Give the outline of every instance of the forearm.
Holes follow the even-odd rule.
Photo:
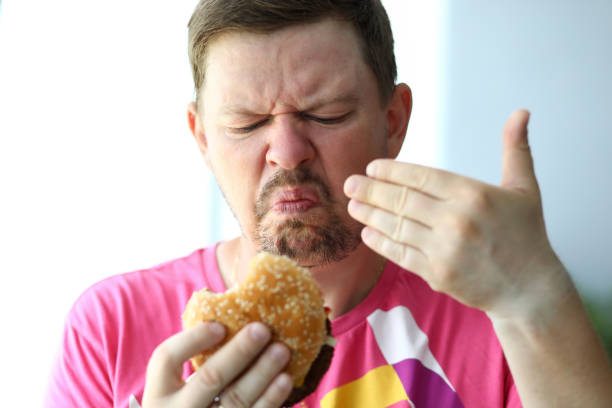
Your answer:
[[[601,342],[591,324],[576,290],[572,285],[557,302],[537,317],[533,316],[527,318],[491,317],[496,332],[506,356],[524,407],[612,407],[612,368]]]

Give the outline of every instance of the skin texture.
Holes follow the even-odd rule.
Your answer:
[[[528,111],[515,111],[503,130],[503,181],[498,187],[447,172],[393,160],[401,148],[413,104],[408,86],[398,84],[390,101],[381,103],[374,78],[362,58],[351,26],[329,19],[315,24],[293,27],[267,35],[235,32],[214,39],[208,55],[207,81],[201,90],[201,106],[189,105],[188,124],[209,167],[213,171],[242,229],[242,237],[220,244],[216,257],[228,287],[241,279],[251,257],[261,249],[258,227],[274,235],[283,228],[292,244],[305,247],[317,240],[317,228],[330,223],[332,212],[353,234],[361,234],[363,243],[332,262],[305,250],[299,261],[313,266],[311,270],[321,287],[332,318],[351,310],[369,293],[386,258],[422,276],[433,288],[486,312],[493,322],[525,406],[612,407],[612,371],[568,274],[551,247],[545,231],[540,196],[527,139]],[[249,326],[197,371],[196,380],[183,384],[179,368],[190,356],[217,343],[224,334],[214,334],[209,323],[174,336],[160,345],[150,360],[143,404],[147,408],[170,406],[208,407],[219,393],[224,407],[278,407],[290,392],[283,369],[286,362],[268,343],[269,333],[260,325],[263,335],[252,337]],[[328,188],[330,200],[327,206],[293,203],[293,211],[275,211],[266,206],[258,218],[255,205],[269,181],[281,172],[293,172],[305,167]],[[293,182],[275,187],[272,195],[299,187],[322,196],[315,182]],[[300,220],[308,225],[293,231],[282,226],[289,220]],[[321,118],[336,118],[330,123],[322,123]]]

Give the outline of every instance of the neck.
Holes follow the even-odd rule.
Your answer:
[[[331,310],[330,318],[335,318],[348,312],[361,303],[376,285],[382,273],[386,260],[361,243],[358,248],[343,260],[320,267],[312,268],[311,272],[323,291],[326,304]]]
[[[317,267],[310,268],[311,273],[320,286],[324,296],[326,306],[331,309],[330,320],[348,312],[357,306],[370,292],[378,281],[386,260],[361,243],[350,255],[341,261]],[[217,259],[221,274],[228,288],[243,280],[248,271],[250,260],[257,252],[256,248],[243,236],[220,244],[217,251]]]

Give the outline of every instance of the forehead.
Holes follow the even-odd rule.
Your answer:
[[[297,109],[302,109],[319,100],[332,98],[341,93],[357,93],[365,91],[364,81],[375,87],[375,79],[364,61],[355,31],[349,23],[331,19],[327,19],[316,23],[288,27],[268,34],[245,32],[231,32],[222,34],[209,45],[206,64],[206,80],[201,91],[207,111],[212,105],[245,104],[267,112],[284,105]]]

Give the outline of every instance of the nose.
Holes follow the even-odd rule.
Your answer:
[[[305,164],[314,159],[315,155],[315,149],[310,140],[308,135],[308,131],[299,119],[290,114],[276,116],[269,129],[268,142],[268,149],[266,153],[266,160],[268,164],[272,166],[290,170]]]

